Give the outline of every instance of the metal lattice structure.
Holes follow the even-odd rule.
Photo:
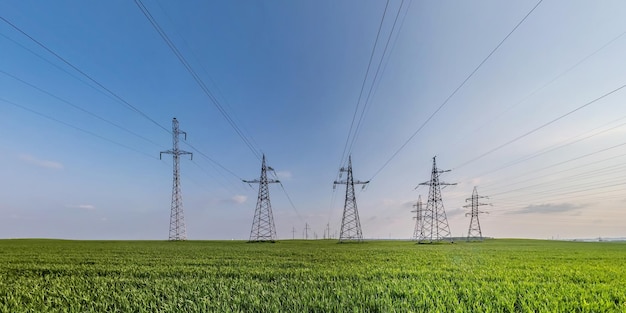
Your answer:
[[[467,241],[481,241],[483,240],[481,228],[478,216],[480,212],[481,213],[488,213],[479,210],[479,207],[485,205],[490,205],[486,203],[480,203],[479,199],[488,197],[484,196],[479,196],[477,192],[477,188],[474,186],[473,192],[471,198],[467,198],[466,201],[471,201],[471,204],[463,206],[467,208],[471,208],[471,212],[466,214],[466,216],[471,215],[471,218],[468,232]]]
[[[423,216],[421,236],[417,241],[421,243],[431,243],[436,241],[451,240],[451,234],[441,195],[441,186],[456,185],[456,183],[448,183],[440,182],[439,178],[440,174],[451,171],[449,170],[439,170],[436,165],[436,157],[433,157],[433,164],[430,181],[419,184],[429,186],[429,191],[427,203],[425,210],[423,212]]]
[[[412,213],[416,213],[416,216],[413,217],[416,221],[413,235],[412,240],[416,241],[423,237],[422,230],[423,232],[423,204],[421,198],[421,194],[418,198],[417,203],[412,206],[416,209],[411,211]]]
[[[175,241],[186,240],[186,229],[185,225],[181,190],[180,181],[180,156],[189,154],[192,159],[193,155],[191,152],[184,151],[179,149],[179,135],[183,133],[186,141],[186,132],[180,131],[179,127],[179,123],[176,118],[173,118],[172,123],[173,148],[170,150],[160,152],[160,159],[163,154],[171,154],[173,157],[173,182],[171,206],[170,224],[169,231],[169,240]]]
[[[303,235],[305,240],[308,240],[309,239],[308,235],[310,228],[308,224],[309,223],[305,223],[304,233]]]
[[[267,171],[274,171],[273,168],[266,166],[266,162],[265,155],[263,155],[262,160],[261,174],[260,179],[250,180],[242,180],[247,183],[259,183],[259,189],[257,203],[249,239],[249,242],[274,242],[277,238],[271,205],[269,191],[269,183],[280,183],[280,180],[271,180],[267,178]]]
[[[369,181],[362,182],[360,181],[354,181],[351,160],[351,156],[349,156],[348,167],[343,167],[340,169],[340,173],[347,172],[347,179],[343,181],[334,181],[334,187],[338,184],[346,184],[346,193],[343,213],[340,233],[339,242],[352,241],[362,241],[363,237],[359,217],[356,200],[354,185],[361,184],[365,186]]]

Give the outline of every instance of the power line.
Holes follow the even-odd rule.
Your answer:
[[[168,129],[161,125],[153,119],[143,112],[97,81],[46,46],[19,28],[3,17],[0,16],[2,20],[44,49],[94,83],[104,90],[108,92],[107,96],[113,96],[113,98],[135,111],[169,133],[172,133]],[[147,138],[117,124],[88,111],[48,92],[38,87],[24,81],[3,71],[1,72],[28,85],[59,100],[72,106],[84,112],[145,140],[156,145],[161,146],[161,145]],[[240,180],[242,179],[225,167],[191,145],[187,143],[189,146],[201,155],[236,177]],[[78,78],[44,58],[40,56],[33,51],[3,35],[5,38],[10,40],[44,60],[77,79]]]
[[[527,96],[509,106],[504,110],[497,115],[486,122],[480,124],[480,126],[471,133],[476,133],[476,132],[484,127],[484,126],[492,124],[493,121],[499,118],[512,109],[522,103],[529,99],[533,96],[573,70],[583,63],[597,54],[626,34],[626,30],[604,44],[599,48],[584,57],[564,71],[559,74],[543,85],[529,93]]]
[[[109,98],[122,104],[124,103],[108,94],[101,89],[96,88],[96,87],[75,75],[59,65],[52,62],[36,52],[29,48],[16,41],[5,35],[0,33],[0,37],[1,36],[10,41],[16,45],[27,51],[41,60],[45,62],[59,70],[65,73],[78,81],[84,84],[92,89]]]
[[[84,72],[64,58],[30,35],[12,23],[4,17],[0,16],[3,21],[41,47],[72,68],[92,82],[104,90],[115,99],[169,133],[171,133],[170,130],[160,124],[145,113],[122,98],[118,95]],[[132,134],[147,141],[160,146],[159,144],[147,138],[116,124],[98,116],[84,109],[74,105],[58,97],[22,80],[17,79],[45,93],[78,109]],[[83,129],[77,128],[68,124],[68,126],[75,128],[116,144],[140,153],[144,154],[144,153],[130,147],[118,143],[96,134]],[[195,150],[203,156],[231,174],[239,178],[237,175],[206,155],[190,145]],[[77,78],[59,67],[43,58],[31,50],[25,47],[5,36],[2,36],[10,40],[51,64],[67,73],[71,76]],[[17,78],[5,72],[2,72],[15,78]],[[50,117],[44,116],[53,120],[59,121]]]
[[[538,178],[545,177],[552,178],[551,180],[539,182],[539,183],[527,185],[513,189],[509,188],[507,189],[495,188],[496,192],[494,194],[499,194],[512,193],[518,191],[537,188],[538,187],[543,187],[537,192],[532,194],[537,194],[545,192],[547,186],[559,186],[563,189],[570,188],[577,185],[571,185],[581,181],[582,178],[586,178],[582,185],[588,186],[595,182],[605,182],[615,178],[617,176],[619,178],[623,176],[623,170],[626,166],[623,164],[616,164],[594,169],[565,176],[555,177],[555,174],[544,175],[531,180],[537,180]],[[571,169],[559,172],[567,172],[578,168]],[[499,190],[503,190],[504,191],[497,192]]]
[[[575,188],[586,187],[584,188],[591,187],[594,189],[600,188],[607,183],[612,184],[616,182],[623,182],[623,177],[612,177],[608,179],[604,179],[593,184],[589,181],[573,185],[568,186],[564,186],[562,180],[546,183],[541,183],[524,187],[519,188],[501,192],[492,194],[496,196],[508,194],[516,194],[516,192],[524,190],[536,188],[542,186],[541,191],[533,192],[533,196],[548,195],[556,191],[561,191],[578,190]],[[549,189],[545,189],[545,186],[558,186],[560,187]],[[565,183],[573,182],[571,180]]]
[[[290,196],[283,185],[282,182],[279,182],[279,184],[281,187],[281,188],[285,194],[291,206],[298,217],[303,223],[304,221],[304,220],[300,214]]]
[[[480,159],[486,156],[527,136],[536,132],[541,129],[574,113],[590,105],[595,103],[600,100],[626,87],[626,84],[621,86],[606,93],[601,96],[578,107],[562,115],[539,126],[527,132],[504,143],[474,158],[467,161],[456,167],[457,169],[467,165]]]
[[[239,181],[243,180],[241,177],[218,162],[201,151],[191,144],[185,141],[183,142],[190,147],[192,149],[203,157],[216,165],[239,180]]]
[[[29,112],[52,121],[59,123],[65,126],[85,133],[103,140],[116,145],[130,150],[148,157],[154,159],[158,159],[151,155],[126,145],[105,137],[97,134],[88,130],[82,128],[68,123],[55,118],[24,106],[0,97],[0,101],[7,103]]]
[[[622,123],[622,124],[615,126],[593,134],[566,143],[553,145],[543,150],[530,155],[524,157],[500,167],[482,174],[478,176],[480,177],[509,167],[532,159],[537,157],[567,146],[586,140],[610,131],[624,126],[626,125],[626,123]],[[626,116],[620,118],[616,120],[603,125],[590,131],[590,132],[608,124],[624,119]]]
[[[47,95],[71,106],[89,115],[137,137],[162,148],[162,145],[125,127],[122,126],[86,109],[37,86],[7,72],[0,70],[1,73],[9,77],[35,89]],[[36,111],[27,108],[14,103],[12,104],[36,114],[62,124],[105,140],[126,148],[130,148],[130,147],[116,142],[92,132],[70,124],[61,121],[57,119]],[[223,166],[216,161],[210,158],[189,144],[192,148],[211,161],[237,177],[234,173]],[[207,174],[209,173],[197,163],[192,161],[197,166]],[[133,149],[133,151],[143,153],[139,150]]]
[[[591,196],[595,196],[600,194],[604,194],[614,192],[622,192],[623,197],[623,189],[613,190],[607,190],[599,191],[594,193],[581,195],[577,196],[571,196],[572,194],[576,194],[585,192],[598,190],[597,186],[592,188],[580,189],[562,192],[560,193],[544,195],[543,197],[535,198],[534,199],[535,202],[539,199],[548,199],[551,201],[557,201],[564,200],[571,201],[575,199],[585,198]],[[602,188],[608,188],[613,187],[622,186],[626,185],[623,181],[617,183],[613,183],[609,185],[602,186]],[[555,198],[553,197],[557,196],[563,196],[568,195],[567,197]],[[541,201],[545,202],[546,200]]]
[[[135,136],[153,144],[157,146],[162,147],[162,146],[154,141],[132,131],[103,117],[85,109],[64,99],[49,92],[37,86],[25,81],[18,77],[4,71],[0,69],[0,73],[4,74],[14,79],[39,91],[50,96],[75,108],[91,116],[107,123]],[[201,155],[213,163],[229,173],[238,179],[239,182],[242,179],[233,172],[218,162],[213,159],[209,157],[204,153],[200,151],[188,142],[185,141],[183,142],[189,146]],[[206,173],[208,174],[208,171],[200,166],[196,161],[191,161],[197,166]]]
[[[276,171],[272,170],[271,172],[276,180],[278,182],[287,198],[292,208],[296,214],[299,219],[303,222],[304,222],[304,220],[297,209],[289,194],[282,183],[282,181],[280,181],[277,174],[276,175]]]
[[[496,193],[494,195],[516,194],[520,191],[531,189],[541,188],[539,191],[531,193],[533,194],[535,201],[537,197],[543,198],[555,196],[554,192],[564,191],[555,195],[574,193],[577,193],[590,190],[597,190],[602,188],[606,188],[619,185],[624,181],[616,170],[624,167],[622,164],[605,167],[598,169],[565,177],[555,181],[538,183]],[[598,177],[601,174],[609,170],[611,174],[618,175],[617,177],[614,176],[607,179],[602,179],[594,182],[590,180],[580,184],[570,185],[578,180],[573,179],[577,177],[592,176]],[[570,171],[579,168],[573,168],[533,178],[525,181],[534,180],[548,176],[553,176],[558,173]],[[560,188],[546,189],[546,186],[561,186]],[[565,184],[570,184],[569,186],[562,187]],[[579,189],[582,187],[587,189]],[[523,197],[528,198],[524,194]]]
[[[376,82],[379,73],[381,61],[383,62],[390,40],[393,36],[394,31],[399,14],[403,6],[404,0],[403,0],[398,10],[391,32],[390,32],[383,52],[375,75],[367,97],[365,103],[364,108],[361,113],[357,127],[348,151],[352,151],[352,147],[360,132],[360,126],[366,112],[367,106],[368,103]],[[376,46],[377,40],[376,40],[368,66],[361,90],[359,100],[355,109],[355,115],[358,111],[358,107],[364,86],[368,74],[372,59]],[[333,191],[330,202],[328,217],[328,224],[332,216],[335,201],[336,197],[336,193],[334,193],[335,185],[333,185]],[[396,34],[400,33],[404,24],[405,19],[408,13],[412,0],[410,0],[408,4],[397,32]],[[346,153],[346,148],[344,145],[344,153],[343,151],[340,167],[343,163],[345,156],[351,152]],[[381,76],[384,73],[390,58],[387,58],[387,60],[382,68]],[[396,36],[396,40],[393,42],[390,54],[393,52],[398,36]],[[353,124],[352,124],[346,140],[346,145],[350,137]],[[385,15],[383,14],[383,20]],[[383,21],[381,20],[381,26]],[[362,192],[365,189],[361,189]],[[379,32],[380,34],[380,27]],[[377,38],[378,40],[378,33]]]
[[[228,100],[222,93],[217,83],[211,76],[203,65],[199,58],[197,54],[192,47],[181,33],[177,30],[176,26],[176,22],[171,18],[166,9],[162,6],[161,1],[155,1],[163,14],[169,21],[174,27],[174,31],[178,36],[181,40],[184,46],[190,51],[191,55],[195,60],[199,66],[201,71],[208,79],[217,94],[215,98],[219,100],[221,97],[221,102],[225,104],[226,108],[230,110],[233,121],[237,124],[237,119],[234,111]],[[259,147],[259,145],[252,136],[250,132],[246,129],[245,125],[240,125],[242,132],[246,138],[248,138],[254,147]]]
[[[237,182],[242,183],[240,182],[244,179],[240,177],[240,176],[217,161],[198,149],[193,145],[186,140],[182,142],[185,144],[201,156],[210,162],[214,169],[226,180],[229,178],[222,172],[218,170],[218,168],[224,171],[229,174],[234,178],[235,178]],[[201,167],[204,172],[208,175],[209,174],[207,170],[203,168],[196,162],[192,161],[194,163],[199,167]],[[228,189],[225,185],[222,185]],[[242,189],[246,189],[243,186]],[[254,190],[251,186],[249,187]],[[242,185],[237,185],[240,186]]]
[[[162,145],[152,140],[116,123],[111,121],[80,106],[70,102],[56,95],[18,77],[2,70],[0,70],[1,73],[9,77],[35,89],[45,94],[71,106],[93,117],[98,119],[148,142],[160,147],[162,147]],[[236,177],[239,178],[237,175],[216,161],[210,158],[205,154],[195,148],[191,144],[187,143],[187,144],[203,156],[212,162]],[[116,144],[126,148],[131,148],[125,145],[120,144],[109,139],[96,134],[78,127],[74,127],[73,125],[66,125],[89,134]],[[63,124],[66,124],[54,118],[34,112],[32,112],[37,114]],[[191,161],[203,171],[208,174],[208,172],[197,163],[193,161]],[[140,151],[133,149],[133,151],[140,152]]]
[[[611,150],[616,148],[621,147],[626,145],[626,142],[616,145],[612,146],[596,151],[580,156],[556,163],[546,167],[534,171],[532,172],[537,172],[555,167],[564,164],[574,161],[582,159],[593,155]]]
[[[617,119],[572,138],[579,138],[572,141],[566,141],[562,144],[553,145],[548,148],[505,165],[485,173],[479,176],[480,177],[523,162],[558,149],[593,137],[621,127],[626,124],[621,124],[592,134],[592,132],[606,125],[622,120],[626,117],[621,117]],[[584,177],[593,175],[597,176],[603,173],[615,173],[616,170],[623,168],[621,165],[612,165],[609,166],[564,177],[557,181],[540,183],[521,187],[511,190],[500,192],[499,194],[536,188],[540,186],[563,184],[562,181],[568,182]],[[524,180],[503,185],[496,187],[497,190],[535,180],[545,177],[553,177],[558,174],[575,170],[579,170],[584,167],[594,165],[617,158],[611,157],[606,159],[589,163],[560,171],[554,172]],[[594,152],[591,155],[613,149],[623,145],[618,145]],[[537,169],[518,176],[518,177],[537,172]],[[562,162],[552,166],[557,166],[564,163]],[[551,166],[540,170],[552,168]],[[581,136],[589,133],[589,135],[582,137]],[[495,183],[486,185],[489,186],[494,185]],[[575,160],[580,159],[578,156]],[[537,193],[533,193],[535,196]],[[620,157],[625,155],[620,155]]]
[[[598,161],[593,162],[559,171],[550,173],[532,178],[512,183],[507,184],[502,186],[503,187],[515,185],[526,182],[532,180],[566,172],[579,169],[583,167],[588,167],[586,166],[594,165],[606,161],[626,156],[626,154],[622,154],[620,155],[611,157]],[[540,170],[528,171],[527,173],[516,176],[521,177],[531,174],[563,164],[574,160],[570,159],[565,161],[554,164],[550,166],[539,169]],[[604,149],[591,154],[591,155],[609,150],[617,147],[609,147],[609,149]],[[494,185],[492,184],[488,184],[482,186],[486,187]],[[582,157],[577,157],[573,159],[576,160],[580,159]]]
[[[55,52],[39,41],[37,40],[2,16],[0,16],[0,19],[41,47],[53,55],[64,63],[69,66],[82,75],[106,91],[115,98],[120,101],[130,109],[134,111],[168,133],[171,131],[153,119],[145,113],[122,98],[118,95],[84,72],[67,60]]]
[[[261,156],[258,150],[253,145],[249,139],[244,135],[242,131],[228,113],[219,102],[202,80],[175,45],[170,39],[154,18],[149,11],[144,5],[141,0],[135,0],[135,3],[153,27],[183,65],[185,68],[191,75],[194,80],[215,106],[222,115],[244,143],[250,150],[256,158],[260,160]]]
[[[361,100],[369,72],[371,66],[383,24],[386,14],[389,3],[389,0],[387,0],[383,14],[380,21],[379,26],[373,48],[371,52],[370,57],[359,95],[348,133],[342,154],[340,162],[340,168],[342,166],[346,157],[348,149],[348,144],[352,135],[352,131],[357,114],[359,110]]]
[[[568,176],[562,177],[557,180],[528,185],[514,189],[504,189],[507,191],[500,192],[496,192],[495,195],[516,192],[514,191],[518,191],[536,188],[541,186],[545,186],[562,185],[573,182],[576,177],[578,179],[583,178],[587,178],[591,176],[595,176],[596,177],[601,174],[623,174],[617,170],[625,169],[626,165],[620,164],[617,165],[613,165],[576,174]],[[555,175],[551,173],[549,174],[538,177],[530,180],[536,180],[543,177]],[[584,183],[587,184],[592,181],[588,181]],[[502,188],[495,188],[496,191]]]
[[[177,57],[183,55],[180,52],[158,24],[152,15],[142,3],[136,3],[145,15],[148,14],[147,18],[150,22],[154,21],[153,27],[155,27],[161,36],[167,44],[172,43],[171,49],[173,50]],[[206,159],[232,176],[240,183],[244,179],[217,161],[198,149],[187,141],[183,142],[196,152]],[[220,94],[227,107],[231,108],[214,81],[199,61],[200,68],[213,84],[219,96]],[[258,146],[253,137],[243,127],[242,133],[245,138],[249,139],[253,146]],[[198,61],[198,57],[193,52],[186,40],[179,32],[176,32],[183,42],[190,50],[194,58]],[[174,24],[172,20],[167,13],[167,12],[157,0],[159,7],[166,17]],[[215,97],[211,92],[211,96],[215,98],[214,103],[219,102],[217,97]],[[233,118],[229,116],[235,125],[237,124]],[[186,61],[180,60],[185,66]],[[143,11],[142,7],[145,8],[146,12]],[[196,163],[196,165],[200,165]]]
[[[0,70],[0,73],[31,87],[45,94],[71,106],[91,116],[122,130],[156,146],[163,147],[162,145],[152,140],[129,129],[103,117],[56,95],[46,90],[5,71]],[[46,62],[69,75],[75,79],[83,83],[106,96],[116,101],[120,101],[112,97],[108,94],[101,91],[103,90],[94,87],[56,64],[53,63],[40,55],[8,37],[2,34],[0,34],[4,38],[11,41],[15,44],[28,51],[42,60]],[[239,183],[242,179],[233,172],[199,150],[189,143],[185,141],[184,143],[189,146],[202,156],[235,177]],[[201,170],[208,174],[208,172],[197,163],[193,161]]]
[[[368,107],[369,102],[376,84],[379,73],[391,39],[395,29],[404,1],[403,0],[400,5],[393,23],[393,25],[388,37],[383,51],[379,62],[377,68],[364,104],[356,127],[354,133],[353,137],[348,149],[348,154],[351,154],[352,148],[358,137],[360,133],[361,125]]]
[[[213,174],[209,172],[206,168],[203,167],[198,163],[194,160],[191,160],[191,164],[192,163],[208,176],[212,178],[215,178]],[[224,184],[219,184],[229,192],[234,195],[237,194],[236,192]],[[225,177],[221,172],[220,174]]]
[[[18,77],[4,71],[0,69],[0,73],[20,82],[37,90],[70,106],[104,122],[115,127],[146,141],[157,146],[162,147],[160,144],[146,137],[134,132],[129,129],[109,120],[82,107],[51,93],[51,92],[45,90]]]
[[[483,65],[502,45],[515,31],[531,14],[541,3],[544,0],[539,0],[537,3],[516,25],[499,43],[479,64],[465,79],[438,107],[422,124],[390,157],[383,165],[382,167],[378,169],[370,179],[371,180],[375,178],[406,146],[431,120],[449,101]]]

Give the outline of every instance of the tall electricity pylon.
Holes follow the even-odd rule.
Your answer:
[[[269,180],[267,177],[267,171],[274,171],[273,167],[266,166],[265,155],[263,155],[262,160],[261,174],[260,179],[250,180],[242,180],[247,183],[259,183],[259,189],[257,203],[251,230],[249,240],[249,242],[262,242],[266,241],[273,242],[277,239],[276,230],[274,222],[269,193],[269,189],[268,185],[271,183],[280,183],[280,180]]]
[[[464,208],[471,208],[471,213],[466,213],[465,216],[471,215],[471,218],[468,232],[467,241],[482,241],[483,239],[479,219],[478,217],[479,213],[487,213],[489,212],[479,211],[479,207],[485,205],[490,205],[486,203],[480,203],[479,200],[480,198],[489,198],[485,196],[478,196],[477,189],[478,188],[474,187],[473,192],[471,198],[467,198],[466,201],[471,201],[471,204],[465,205]]]
[[[456,183],[448,183],[440,182],[439,179],[440,174],[451,171],[449,170],[439,170],[436,165],[436,157],[433,157],[433,164],[430,181],[419,184],[420,185],[429,185],[429,191],[426,208],[423,212],[422,236],[418,240],[420,243],[446,240],[451,240],[451,234],[442,200],[441,191],[441,186],[456,185]]]
[[[186,240],[186,229],[184,220],[184,216],[180,183],[180,156],[183,155],[189,154],[192,160],[193,156],[191,152],[184,151],[179,149],[179,135],[183,134],[186,141],[186,132],[180,131],[179,128],[179,124],[176,118],[173,118],[172,123],[173,148],[170,150],[160,152],[160,160],[163,153],[168,154],[172,154],[173,158],[173,184],[171,206],[171,210],[169,234],[169,240],[175,241],[182,240]]]
[[[415,215],[414,218],[416,221],[413,235],[412,240],[416,241],[423,237],[422,229],[423,225],[423,204],[421,198],[421,194],[418,198],[417,203],[412,206],[416,209],[410,212],[416,213],[416,217]]]
[[[352,169],[351,156],[349,156],[348,168],[343,167],[340,169],[340,173],[347,172],[347,179],[343,181],[334,181],[333,188],[338,184],[346,184],[346,193],[341,228],[340,233],[339,242],[349,241],[353,240],[361,242],[363,239],[361,228],[354,189],[354,184],[361,184],[365,186],[369,181],[362,182],[360,181],[354,181]]]

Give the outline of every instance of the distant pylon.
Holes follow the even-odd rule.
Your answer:
[[[456,185],[456,183],[453,184],[440,182],[439,179],[440,174],[451,170],[439,170],[436,165],[436,157],[433,157],[433,164],[430,181],[419,184],[422,185],[429,185],[429,191],[426,208],[423,212],[422,228],[421,237],[417,240],[421,243],[445,240],[451,240],[451,234],[442,200],[441,191],[441,185]]]
[[[479,207],[483,205],[490,205],[486,203],[480,203],[479,200],[480,198],[489,198],[485,196],[478,196],[477,189],[478,188],[474,187],[473,192],[471,198],[467,198],[466,201],[471,201],[471,204],[463,206],[467,208],[471,208],[471,213],[466,213],[466,216],[471,214],[471,218],[468,232],[467,241],[477,240],[482,241],[483,240],[480,223],[478,217],[479,213],[486,213],[488,212],[479,211]]]
[[[270,200],[268,184],[273,183],[279,183],[279,180],[269,180],[267,177],[267,171],[274,171],[272,167],[266,166],[265,155],[263,155],[260,179],[250,180],[242,180],[247,183],[259,183],[259,190],[256,208],[253,221],[249,239],[250,242],[269,241],[274,242],[277,238]]]
[[[305,223],[304,234],[305,241],[306,240],[308,240],[308,232],[310,229],[309,225],[307,224],[309,223]]]
[[[348,168],[342,167],[339,172],[347,172],[347,179],[344,181],[334,181],[334,186],[338,184],[346,184],[346,193],[339,240],[339,242],[350,241],[348,240],[362,241],[363,237],[357,207],[356,199],[354,189],[354,184],[362,184],[365,186],[369,181],[362,182],[360,181],[354,181],[351,160],[351,156],[349,156]]]
[[[180,156],[188,154],[193,158],[193,154],[190,152],[179,150],[179,140],[178,136],[183,133],[186,141],[186,132],[180,131],[179,128],[179,124],[176,118],[173,118],[172,123],[173,148],[170,150],[160,152],[160,160],[163,153],[168,154],[172,154],[173,158],[173,184],[171,206],[171,210],[169,234],[169,240],[175,241],[182,240],[186,240],[186,229],[185,225],[181,190],[180,183]]]
[[[324,233],[324,239],[328,239],[332,238],[330,236],[330,230],[329,223],[327,223]]]
[[[423,237],[422,231],[424,230],[422,229],[423,223],[423,204],[421,198],[421,194],[418,198],[417,203],[412,206],[416,209],[410,212],[416,213],[416,217],[415,215],[414,218],[416,221],[413,235],[412,240],[416,241]]]

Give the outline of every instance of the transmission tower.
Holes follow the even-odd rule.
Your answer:
[[[269,183],[279,183],[279,180],[269,180],[267,177],[267,171],[274,171],[274,169],[268,166],[266,166],[265,155],[263,155],[262,160],[261,174],[260,179],[250,180],[242,180],[247,183],[259,183],[259,190],[256,208],[250,234],[249,242],[263,242],[265,241],[274,242],[277,238],[270,200],[269,191]]]
[[[351,156],[349,156],[348,166],[347,168],[343,167],[340,169],[340,173],[347,172],[347,179],[343,181],[334,181],[334,187],[338,184],[346,184],[346,193],[340,233],[339,242],[350,241],[348,240],[362,241],[363,239],[359,217],[358,213],[354,187],[355,184],[361,184],[365,186],[369,181],[362,182],[360,181],[354,181],[351,160]]]
[[[410,212],[416,213],[416,216],[414,218],[416,221],[413,235],[412,240],[416,241],[423,237],[423,213],[424,209],[423,208],[423,204],[421,198],[421,194],[418,198],[417,203],[412,206],[416,209]]]
[[[482,241],[483,239],[479,219],[478,217],[479,213],[489,213],[487,212],[479,211],[479,207],[485,205],[490,205],[486,203],[480,203],[479,200],[480,198],[489,198],[485,196],[478,196],[477,189],[478,188],[474,187],[473,192],[471,198],[467,198],[466,201],[471,201],[471,204],[465,205],[466,208],[471,208],[471,213],[466,213],[466,216],[471,215],[471,218],[468,232],[467,241]]]
[[[183,134],[186,141],[186,132],[180,131],[178,122],[176,118],[173,118],[172,123],[173,148],[170,150],[160,152],[160,159],[164,153],[173,155],[173,184],[171,206],[171,210],[169,234],[169,240],[175,241],[182,240],[186,240],[186,229],[184,220],[184,216],[180,183],[180,156],[183,155],[189,154],[191,159],[193,158],[193,153],[185,151],[179,149],[179,135]]]
[[[447,240],[451,240],[451,234],[442,200],[441,191],[441,186],[456,185],[456,183],[448,183],[440,182],[439,179],[440,174],[451,171],[449,170],[439,170],[436,166],[436,157],[433,157],[433,164],[430,181],[424,182],[419,185],[429,185],[429,191],[427,204],[422,216],[422,229],[421,236],[418,240],[420,243]]]
[[[307,224],[309,223],[305,223],[304,234],[305,241],[306,240],[308,240],[308,232],[310,229],[309,225]]]
[[[324,233],[324,239],[328,239],[332,238],[330,236],[330,232],[329,223],[327,223]]]

